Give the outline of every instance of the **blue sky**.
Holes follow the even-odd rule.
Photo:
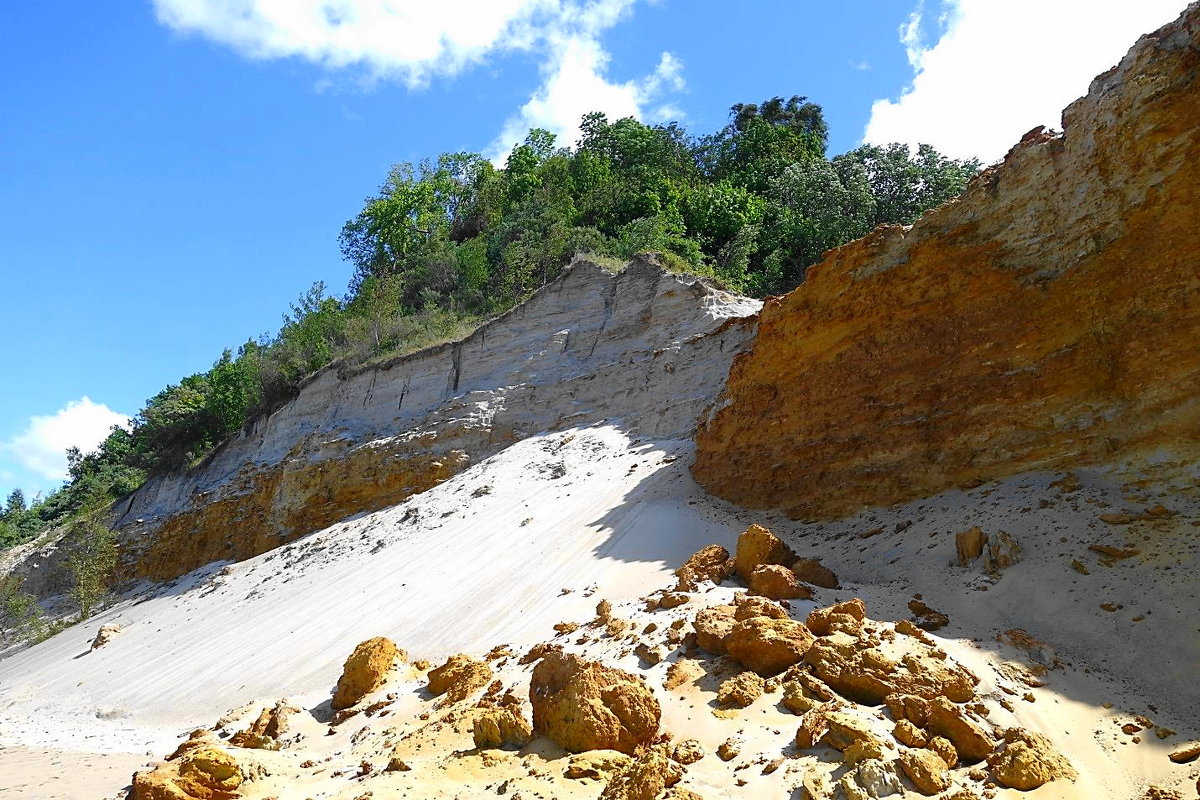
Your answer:
[[[730,104],[801,93],[824,107],[834,153],[864,141],[929,141],[952,155],[997,159],[1020,134],[1039,123],[1053,125],[1063,104],[1086,91],[1088,78],[1115,63],[1138,36],[1179,15],[1184,0],[1010,0],[857,0],[822,4],[805,0],[751,0],[739,4],[694,0],[444,0],[439,3],[368,0],[150,0],[126,4],[64,0],[51,3],[4,3],[0,16],[0,258],[4,297],[0,334],[10,353],[0,388],[0,493],[21,485],[29,493],[58,486],[64,446],[90,443],[166,385],[211,365],[223,349],[276,329],[289,303],[316,280],[340,293],[350,274],[336,246],[339,228],[380,184],[390,164],[460,149],[497,154],[533,123],[558,131],[568,144],[579,113],[593,108],[655,120],[678,119],[699,134],[722,127]]]

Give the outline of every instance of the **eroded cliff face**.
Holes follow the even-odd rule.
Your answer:
[[[961,198],[928,214],[909,229],[890,226],[827,254],[800,289],[766,303],[753,349],[734,363],[722,403],[697,433],[696,479],[712,493],[746,506],[783,508],[802,518],[832,517],[866,505],[887,504],[1022,471],[1084,464],[1157,449],[1192,447],[1200,434],[1200,6],[1193,4],[1179,20],[1140,40],[1117,67],[1094,79],[1087,95],[1064,110],[1062,135],[1033,130],[997,165],[978,175]]]
[[[533,433],[610,420],[639,435],[658,439],[687,438],[722,386],[732,358],[752,336],[757,302],[722,292],[697,279],[668,274],[647,259],[637,259],[616,276],[581,260],[524,304],[462,340],[367,369],[344,372],[332,367],[311,378],[294,401],[228,442],[202,466],[185,474],[154,479],[121,505],[116,523],[129,577],[168,580],[215,560],[243,560],[353,514],[388,507],[443,481],[476,462]]]

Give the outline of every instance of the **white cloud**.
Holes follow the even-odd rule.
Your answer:
[[[644,78],[623,83],[612,83],[604,75],[609,58],[596,37],[584,33],[567,37],[556,45],[557,52],[544,70],[544,82],[517,114],[510,118],[486,152],[494,162],[502,163],[513,146],[523,140],[530,128],[544,128],[556,134],[558,145],[574,145],[580,134],[579,121],[588,112],[601,111],[612,120],[628,117],[649,117],[659,122],[663,115],[673,110],[670,106],[662,106],[648,113],[643,111],[645,105],[663,92],[665,86],[676,92],[684,88],[681,62],[670,53],[663,53],[654,72]]]
[[[92,452],[108,435],[113,425],[128,426],[131,418],[112,410],[105,405],[95,403],[85,396],[79,400],[71,401],[51,416],[31,416],[25,429],[0,445],[0,452],[39,478],[51,481],[64,480],[67,476],[66,449],[77,446],[84,453]]]
[[[323,0],[153,0],[159,21],[179,32],[202,35],[251,58],[300,58],[332,70],[352,70],[360,78],[398,80],[416,89],[438,76],[453,76],[502,52],[531,51],[542,57],[542,82],[493,143],[488,154],[499,159],[534,126],[557,133],[562,144],[574,144],[581,115],[599,110],[613,117],[642,116],[647,104],[683,88],[680,61],[664,52],[655,71],[645,78],[615,83],[606,76],[610,56],[601,44],[601,36],[629,13],[638,0]],[[318,82],[319,91],[329,87],[327,77]]]
[[[948,155],[961,158],[980,157],[985,163],[1000,159],[1022,134],[1039,124],[1059,128],[1062,108],[1086,92],[1092,78],[1116,64],[1138,37],[1174,19],[1187,6],[1187,0],[1017,0],[944,0],[938,23],[942,32],[935,44],[926,43],[922,34],[926,11],[923,0],[898,32],[914,71],[914,79],[897,101],[876,100],[863,139],[869,143],[930,143]]]

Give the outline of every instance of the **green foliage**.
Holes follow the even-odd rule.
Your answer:
[[[55,631],[48,623],[35,598],[20,589],[21,579],[16,575],[11,574],[0,577],[0,630],[8,631],[13,638],[32,642],[42,641]]]
[[[117,565],[117,550],[114,532],[89,517],[82,517],[72,524],[64,542],[70,553],[65,562],[72,579],[71,594],[78,606],[80,620],[88,618],[97,604],[104,598],[107,593]]]
[[[605,263],[656,250],[669,268],[711,276],[729,288],[759,296],[792,290],[825,251],[858,237],[880,223],[909,224],[925,211],[957,195],[980,165],[946,158],[925,144],[912,153],[904,145],[864,146],[828,160],[825,155],[828,131],[820,106],[800,96],[733,105],[725,128],[697,139],[677,124],[649,125],[630,118],[611,121],[600,112],[585,116],[574,148],[561,147],[550,132],[534,128],[498,169],[477,153],[444,153],[435,160],[393,165],[376,194],[344,226],[338,240],[354,271],[345,297],[331,296],[319,282],[293,302],[277,333],[224,352],[209,370],[186,377],[150,398],[129,430],[115,428],[94,454],[69,453],[71,482],[31,505],[17,492],[0,513],[0,548],[27,541],[50,526],[88,518],[140,485],[149,473],[189,468],[249,422],[289,402],[309,375],[338,360],[361,365],[465,334],[478,321],[511,307],[554,278],[581,251]]]

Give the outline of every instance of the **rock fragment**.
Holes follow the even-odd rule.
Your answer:
[[[334,710],[346,709],[356,704],[369,693],[382,686],[394,662],[402,653],[391,640],[385,637],[374,637],[359,644],[344,663],[343,672],[337,684],[331,705]]]
[[[999,783],[1004,786],[1024,791],[1031,790],[1055,780],[1076,780],[1077,772],[1044,735],[1019,728],[1009,728],[1004,731],[1002,747],[988,758],[988,764]]]
[[[929,750],[919,749],[909,749],[901,753],[899,760],[901,768],[921,793],[927,795],[934,795],[948,788],[951,782],[945,762],[937,755]]]
[[[763,676],[771,676],[803,660],[815,638],[803,624],[790,619],[773,619],[766,617],[755,617],[735,623],[724,641],[728,654],[744,666]]]
[[[789,569],[781,565],[773,564],[767,564],[756,567],[749,579],[750,589],[757,594],[774,600],[789,599],[811,599],[812,591],[798,580],[795,574]]]
[[[715,655],[723,655],[727,652],[726,639],[735,624],[734,613],[734,606],[719,605],[704,609],[697,613],[694,622],[696,634],[696,642],[699,647]]]
[[[799,580],[805,583],[824,588],[834,589],[839,588],[839,582],[835,573],[830,569],[822,565],[819,559],[807,558],[800,558],[791,565],[791,570]]]
[[[534,668],[530,685],[530,699],[533,709],[533,727],[537,732],[547,736],[565,749],[576,752],[598,749],[612,749],[632,755],[639,745],[648,744],[658,733],[661,711],[659,704],[650,688],[641,677],[566,653],[550,651]]]
[[[456,654],[449,657],[446,662],[428,673],[428,691],[435,696],[444,696],[448,702],[459,702],[486,686],[493,678],[492,667],[485,661],[475,659],[465,654]]]
[[[702,548],[695,553],[680,567],[674,572],[677,578],[676,591],[684,591],[695,592],[699,587],[699,583],[707,581],[719,585],[732,574],[733,566],[729,551],[724,547],[714,544]]]
[[[718,687],[717,698],[719,705],[744,708],[750,705],[764,694],[764,680],[755,672],[747,671],[726,680]]]
[[[796,561],[796,554],[768,529],[754,523],[738,537],[734,566],[736,574],[744,580],[749,580],[757,567],[764,565],[790,565]]]
[[[124,628],[120,625],[115,623],[112,623],[101,626],[94,638],[90,649],[93,650],[100,648],[122,633]]]

